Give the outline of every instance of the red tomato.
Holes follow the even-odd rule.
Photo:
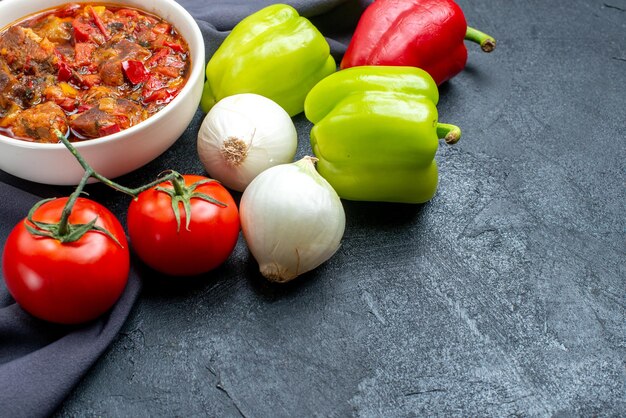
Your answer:
[[[238,209],[230,193],[217,181],[199,185],[194,192],[205,194],[226,205],[222,206],[196,197],[190,199],[191,215],[188,229],[183,203],[179,203],[180,227],[178,226],[172,204],[172,198],[168,193],[152,188],[142,193],[132,201],[128,210],[127,224],[132,247],[142,261],[157,271],[173,276],[195,275],[207,272],[221,265],[231,254],[236,244],[240,228]],[[184,175],[185,185],[189,186],[196,182],[207,179],[201,176]],[[171,182],[165,182],[156,187],[172,188]]]
[[[96,202],[83,198],[78,198],[69,217],[70,224],[85,224],[97,217],[96,225],[108,230],[120,243],[100,231],[90,231],[74,242],[63,243],[53,238],[34,236],[25,227],[26,219],[15,226],[6,241],[3,256],[3,273],[8,290],[22,308],[36,317],[56,323],[73,324],[85,322],[96,318],[111,308],[121,295],[127,283],[130,263],[128,246],[123,228],[112,213]],[[67,198],[60,198],[45,203],[33,214],[33,220],[41,222],[54,223],[59,221]]]

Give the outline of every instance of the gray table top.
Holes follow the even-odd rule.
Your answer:
[[[498,50],[487,56],[471,45],[467,70],[441,87],[440,120],[461,125],[464,137],[456,146],[441,146],[437,156],[440,169],[440,190],[430,203],[419,206],[344,202],[348,222],[341,250],[328,262],[290,285],[276,287],[265,282],[241,238],[228,263],[202,279],[164,279],[146,281],[143,294],[118,338],[58,411],[57,416],[289,416],[538,415],[626,415],[625,367],[626,281],[625,247],[626,125],[626,3],[622,0],[522,1],[480,0],[460,2],[469,23],[497,37]],[[201,174],[204,170],[195,156],[195,136],[203,115],[197,114],[187,135],[157,161],[125,179],[132,184],[164,167]],[[118,214],[123,214],[129,200],[93,185],[95,197],[108,200]],[[298,155],[311,154],[307,136],[310,124],[301,116],[294,118],[301,134]]]

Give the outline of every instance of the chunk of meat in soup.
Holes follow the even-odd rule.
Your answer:
[[[128,60],[135,60],[142,61],[148,58],[151,54],[149,50],[125,39],[122,39],[114,44],[109,48],[104,48],[99,50],[94,54],[96,61],[100,62],[100,68],[99,73],[103,83],[115,86],[121,86],[125,81],[121,61]]]
[[[8,66],[4,60],[0,58],[0,127],[5,128],[12,124],[17,114],[21,110],[10,95],[13,88],[18,82],[16,78],[11,72]]]
[[[30,76],[23,76],[18,83],[15,83],[12,87],[10,95],[15,102],[22,108],[28,108],[42,102],[44,97],[44,92],[47,86],[55,84],[56,79],[52,76],[38,77],[28,75]]]
[[[68,130],[68,126],[66,116],[63,110],[56,104],[52,102],[46,102],[20,112],[14,123],[13,130],[13,134],[19,137],[32,139],[36,142],[53,143],[58,143],[56,131],[58,131],[65,135]]]
[[[56,74],[56,66],[57,58],[54,52],[54,45],[46,39],[39,36],[31,29],[18,26],[12,26],[0,36],[0,53],[12,70],[34,75]]]
[[[118,98],[106,97],[98,100],[96,105],[82,113],[75,115],[71,117],[70,126],[74,132],[80,136],[87,138],[94,138],[115,133],[141,122],[146,117],[144,109],[139,105],[129,100]]]
[[[0,59],[0,92],[4,95],[8,94],[11,91],[12,87],[17,81],[16,77],[12,74],[9,68],[4,59]]]

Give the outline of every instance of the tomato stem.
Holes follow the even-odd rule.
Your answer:
[[[71,143],[58,129],[56,132],[57,137],[73,155],[85,171],[85,175],[88,178],[92,177],[114,189],[136,198],[140,193],[149,189],[163,182],[172,180],[180,176],[180,174],[174,171],[169,171],[165,175],[150,183],[136,188],[128,188],[119,184],[96,172]],[[77,191],[80,193],[86,184],[86,180],[82,187],[80,182]]]
[[[69,218],[74,205],[77,199],[82,192],[83,189],[92,174],[91,170],[87,170],[84,175],[74,192],[70,196],[63,209],[60,220],[58,226],[58,234],[62,236],[66,235],[70,232],[69,223]]]
[[[169,195],[172,202],[172,206],[177,224],[177,232],[180,231],[181,220],[180,217],[179,204],[182,203],[186,219],[186,229],[189,230],[191,218],[191,199],[196,198],[212,203],[221,207],[227,207],[226,204],[206,194],[195,191],[198,186],[216,181],[212,179],[208,179],[200,180],[188,186],[185,183],[185,178],[176,172],[177,176],[167,183],[172,184],[172,188],[166,187],[157,187],[155,190]]]
[[[153,187],[165,181],[170,181],[175,184],[178,179],[183,177],[175,171],[170,171],[151,183],[133,189],[125,187],[96,172],[62,133],[58,129],[55,133],[59,139],[78,161],[85,171],[83,176],[63,207],[59,223],[48,223],[36,221],[32,218],[36,209],[46,202],[45,200],[37,203],[31,210],[27,218],[26,227],[31,234],[56,239],[63,243],[76,241],[89,231],[97,231],[105,234],[121,246],[120,242],[110,232],[96,224],[97,218],[86,224],[71,224],[69,221],[74,205],[90,178],[94,178],[114,189],[136,198],[140,193]]]
[[[184,179],[179,175],[180,176],[175,176],[171,181],[175,191],[175,195],[178,196],[184,196],[189,193],[188,192],[186,187]]]
[[[89,231],[97,231],[105,234],[121,246],[119,241],[110,232],[96,224],[97,218],[85,224],[71,224],[69,221],[74,205],[91,177],[114,189],[136,198],[141,193],[163,183],[170,183],[173,188],[161,187],[156,187],[156,190],[165,192],[171,196],[173,209],[177,220],[178,230],[180,229],[180,222],[179,203],[183,204],[186,217],[186,226],[189,230],[191,215],[191,206],[190,199],[195,198],[207,201],[222,207],[226,207],[225,203],[219,201],[208,195],[194,191],[201,184],[216,181],[211,179],[201,180],[189,186],[186,186],[184,177],[176,171],[171,170],[166,172],[154,181],[150,183],[133,189],[121,185],[96,172],[71,143],[60,131],[56,130],[55,133],[58,139],[71,153],[85,171],[83,176],[63,207],[59,223],[47,223],[34,220],[34,213],[46,200],[38,202],[31,209],[27,218],[26,227],[31,234],[55,239],[63,243],[76,241]]]

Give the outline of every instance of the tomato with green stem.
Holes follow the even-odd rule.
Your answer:
[[[198,275],[214,269],[223,263],[233,251],[238,239],[240,228],[238,208],[230,193],[218,181],[195,175],[177,175],[172,179],[141,193],[131,203],[128,210],[127,219],[128,230],[132,247],[142,261],[152,268],[167,275],[180,276]]]
[[[3,254],[3,273],[7,288],[15,300],[24,310],[41,319],[62,324],[76,324],[94,319],[110,309],[121,295],[127,283],[130,263],[128,246],[123,228],[113,214],[101,205],[93,201],[73,195],[69,198],[49,199],[40,202],[32,208],[27,218],[15,226],[6,241]],[[70,212],[64,209],[71,198],[73,202]]]
[[[90,178],[94,177],[110,187],[134,197],[141,192],[177,175],[174,171],[153,182],[135,189],[130,189],[116,183],[94,171],[62,133],[57,131],[57,138],[64,144],[85,170],[83,178],[68,198],[42,200],[33,206],[24,220],[14,227],[5,244],[2,263],[4,278],[8,289],[18,304],[31,314],[47,321],[68,324],[82,323],[94,319],[111,308],[121,295],[126,285],[130,266],[128,245],[123,227],[112,213],[98,203],[79,197]]]
[[[155,181],[134,189],[127,188],[95,172],[61,132],[56,131],[57,138],[64,144],[85,170],[84,176],[72,194],[66,198],[42,200],[33,206],[27,217],[14,228],[7,239],[3,254],[2,267],[7,288],[19,305],[34,316],[52,322],[67,324],[75,324],[93,320],[111,308],[121,295],[127,283],[130,266],[128,245],[123,228],[114,215],[101,205],[88,199],[79,197],[90,178],[94,178],[106,185],[136,198],[129,209],[129,230],[138,254],[147,264],[167,274],[182,275],[198,274],[213,269],[225,261],[233,250],[239,234],[239,219],[237,207],[229,192],[216,181],[198,176],[183,176],[172,170]]]

